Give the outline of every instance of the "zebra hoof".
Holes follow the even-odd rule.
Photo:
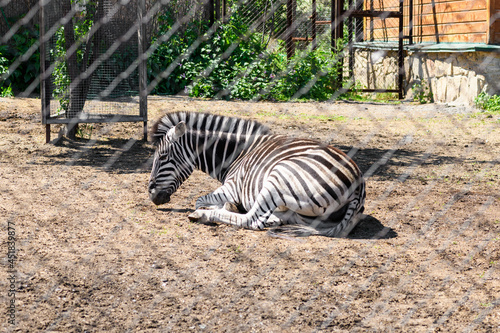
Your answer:
[[[188,219],[192,222],[197,222],[201,217],[200,213],[199,215],[196,211],[188,215]]]
[[[188,219],[192,222],[196,222],[201,223],[208,222],[208,219],[206,215],[202,212],[198,210],[196,210],[196,211],[188,215]]]

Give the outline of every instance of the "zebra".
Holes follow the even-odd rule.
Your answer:
[[[338,149],[314,140],[272,134],[267,127],[255,121],[232,117],[194,112],[172,112],[163,116],[151,127],[151,139],[156,147],[148,188],[150,198],[156,206],[167,203],[182,183],[197,169],[202,171],[221,182],[222,186],[196,200],[195,211],[188,216],[189,220],[204,223],[223,223],[254,230],[269,228],[271,234],[278,237],[319,235],[331,237],[346,237],[362,218],[366,194],[364,177],[353,160]]]

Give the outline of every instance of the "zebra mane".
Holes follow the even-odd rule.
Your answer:
[[[150,139],[156,145],[162,137],[167,133],[169,129],[173,127],[183,120],[185,122],[189,130],[208,132],[238,133],[244,135],[255,135],[270,134],[270,131],[268,127],[255,121],[238,118],[206,113],[188,112],[180,111],[182,112],[171,112],[166,114],[153,124],[150,133]]]

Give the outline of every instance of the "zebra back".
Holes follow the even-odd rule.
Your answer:
[[[153,125],[150,132],[150,140],[156,145],[163,136],[167,133],[169,129],[181,122],[185,122],[189,130],[204,132],[221,132],[229,134],[246,135],[261,135],[270,134],[269,128],[259,122],[238,118],[219,115],[215,115],[206,113],[190,112],[175,112],[167,113],[155,123]]]

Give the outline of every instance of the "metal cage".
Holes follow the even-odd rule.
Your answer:
[[[50,124],[66,124],[71,127],[79,123],[130,122],[143,122],[144,126],[143,132],[145,141],[147,138],[147,93],[145,43],[146,22],[143,18],[145,11],[145,0],[136,0],[125,3],[114,0],[100,0],[94,9],[67,0],[62,2],[40,0],[40,44],[42,123],[46,125],[46,141],[50,142]],[[89,26],[88,13],[92,9],[93,23]]]

